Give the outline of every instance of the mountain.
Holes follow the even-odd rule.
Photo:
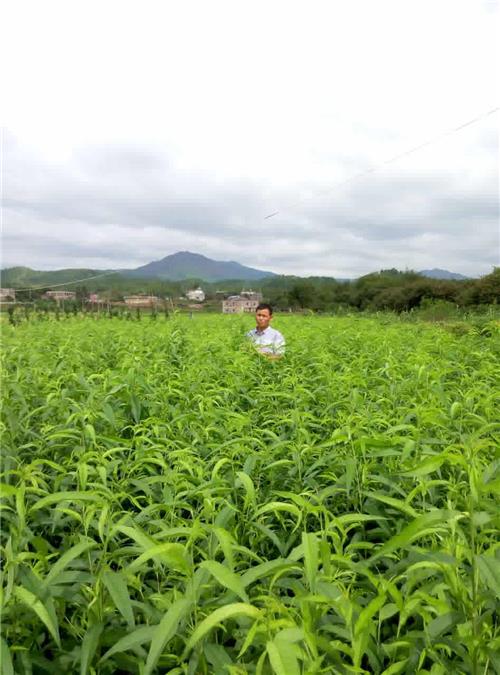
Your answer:
[[[446,270],[437,268],[435,268],[428,270],[422,270],[417,273],[421,275],[430,278],[434,279],[453,280],[465,280],[469,278],[465,276],[458,273],[451,272]]]
[[[77,280],[104,274],[104,270],[80,269],[75,268],[47,271],[40,271],[34,270],[28,267],[21,267],[19,266],[1,270],[1,286],[5,288],[8,287],[17,287],[50,286],[51,284],[66,283],[70,283]]]
[[[120,273],[127,277],[154,278],[177,281],[194,278],[209,282],[227,279],[249,280],[256,280],[274,276],[274,273],[244,266],[234,261],[216,261],[199,254],[183,251],[168,256],[158,261],[155,261],[132,270],[120,270]]]

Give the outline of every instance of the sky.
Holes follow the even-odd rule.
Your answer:
[[[472,276],[487,274],[500,263],[498,113],[499,98],[498,3],[487,0],[304,0],[118,1],[16,0],[3,6],[0,48],[1,187],[1,267],[23,265],[42,270],[72,267],[97,269],[132,268],[183,250],[284,274],[353,277],[386,268],[422,270],[437,267]]]

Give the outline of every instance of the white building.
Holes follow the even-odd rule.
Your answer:
[[[0,301],[15,301],[15,290],[10,288],[0,288]]]
[[[223,300],[222,307],[223,313],[254,313],[257,307],[262,300],[262,293],[255,292],[251,291],[243,291],[238,295],[229,296],[227,299]]]
[[[186,296],[189,300],[193,301],[202,302],[205,300],[205,294],[201,287],[199,287],[196,289],[190,290],[186,292]]]
[[[60,290],[54,291],[50,290],[45,293],[43,297],[47,299],[52,299],[57,302],[67,300],[74,300],[76,297],[76,292],[70,291]]]
[[[140,308],[155,307],[159,304],[160,300],[157,296],[147,295],[131,295],[124,298],[125,302],[128,307],[138,307]]]

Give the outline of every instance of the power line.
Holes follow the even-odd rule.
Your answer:
[[[63,286],[80,283],[101,277],[119,273],[118,271],[110,271],[81,279],[60,283],[56,284],[52,284],[40,286],[35,286],[23,288],[15,288],[15,292],[24,291],[28,291],[50,289]]]
[[[332,192],[334,189],[374,172],[380,168],[411,154],[423,148],[431,145],[441,140],[446,137],[455,133],[499,111],[500,107],[496,107],[470,120],[444,132],[435,137],[406,150],[376,165],[354,175],[340,182],[336,183],[326,191],[319,191],[324,194]],[[265,216],[264,220],[269,219],[279,214],[281,211],[277,210]],[[304,200],[295,203],[300,203]]]

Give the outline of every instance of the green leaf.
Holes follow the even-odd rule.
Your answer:
[[[116,525],[110,533],[110,537],[114,535],[115,531],[120,532],[134,541],[141,547],[146,550],[153,546],[158,544],[154,540],[137,527],[133,527],[122,525]]]
[[[133,632],[126,635],[113,645],[102,657],[100,661],[102,662],[110,657],[114,654],[124,652],[130,649],[133,649],[141,645],[146,642],[150,642],[158,626],[142,626],[137,628]]]
[[[420,463],[416,468],[403,472],[402,471],[402,475],[416,477],[421,477],[438,470],[447,458],[439,455],[428,458]]]
[[[34,611],[47,628],[59,647],[61,646],[57,621],[57,616],[51,616],[52,612],[49,611],[41,601],[41,600],[32,593],[23,587],[18,586],[14,588],[14,593],[18,600],[30,609]]]
[[[252,480],[249,475],[242,471],[238,471],[236,474],[240,483],[244,488],[246,493],[245,500],[245,507],[249,507],[251,505],[255,505],[256,501],[255,494],[255,488]]]
[[[316,585],[316,581],[318,573],[319,559],[319,546],[316,534],[312,533],[304,533],[302,535],[302,542],[304,557],[304,563],[307,581],[310,589],[314,592]]]
[[[99,642],[99,638],[103,629],[103,623],[97,623],[89,627],[82,641],[81,652],[80,675],[87,675],[88,671],[93,659]]]
[[[393,537],[380,548],[371,558],[369,562],[372,563],[382,557],[391,553],[397,549],[405,548],[415,540],[421,537],[441,530],[444,524],[449,521],[451,513],[445,510],[434,510],[417,517],[398,534]]]
[[[73,560],[78,557],[84,552],[92,547],[96,546],[96,543],[92,541],[82,541],[69,549],[63,554],[51,568],[50,572],[48,573],[43,582],[43,587],[44,589],[48,588],[51,583],[57,584],[57,578],[70,563]]]
[[[427,632],[432,643],[433,643],[447,631],[456,625],[460,618],[460,614],[457,612],[447,612],[447,613],[439,615],[430,622],[427,627]]]
[[[483,583],[500,599],[500,561],[491,555],[484,555],[476,555],[475,559],[479,572],[480,577]]]
[[[230,533],[225,529],[221,527],[214,527],[213,531],[217,538],[220,546],[224,554],[226,562],[231,570],[235,569],[234,568],[234,560],[233,549],[235,545],[234,539]]]
[[[391,665],[380,674],[383,675],[398,675],[403,672],[407,672],[406,667],[408,663],[408,659],[404,659],[397,662]]]
[[[103,575],[103,582],[111,596],[112,599],[116,607],[128,624],[129,628],[134,628],[134,616],[127,585],[125,578],[121,572],[106,571]]]
[[[233,663],[227,652],[222,645],[212,643],[208,643],[203,646],[203,651],[207,660],[213,668],[213,673],[228,673],[226,666],[231,666]]]
[[[376,515],[372,515],[357,513],[350,513],[335,517],[332,524],[335,525],[339,523],[343,526],[352,524],[356,524],[365,522],[387,520],[387,518]]]
[[[417,517],[418,515],[417,511],[406,502],[402,500],[384,495],[376,494],[378,493],[368,492],[367,496],[390,506],[404,513],[413,518]]]
[[[244,603],[232,603],[214,611],[208,616],[198,625],[186,644],[185,655],[212,629],[225,620],[239,616],[244,616],[255,619],[261,617],[261,611],[252,605]]]
[[[368,624],[376,613],[380,610],[384,603],[386,598],[385,594],[381,594],[372,599],[368,605],[361,611],[354,627],[354,634],[358,636],[363,633]]]
[[[287,503],[274,501],[267,504],[258,509],[255,513],[256,517],[270,512],[274,513],[277,512],[287,512],[300,520],[301,516],[300,509],[296,505]]]
[[[266,648],[273,671],[277,675],[300,675],[300,669],[298,660],[296,654],[296,646],[284,639],[277,638],[272,641],[267,642]]]
[[[282,558],[277,558],[259,564],[249,569],[241,576],[241,580],[245,588],[256,581],[280,570],[292,567],[291,563]]]
[[[173,603],[164,616],[160,623],[156,628],[152,638],[150,649],[145,666],[144,675],[149,675],[153,672],[164,649],[170,639],[176,634],[178,625],[181,620],[189,611],[191,603],[188,599],[179,599]]]
[[[185,548],[182,544],[176,543],[162,543],[151,546],[133,562],[128,566],[127,571],[132,573],[141,568],[143,564],[153,558],[156,562],[165,564],[172,568],[185,572],[189,572],[189,566],[185,554]]]
[[[12,496],[16,496],[17,493],[19,489],[11,485],[3,483],[0,483],[0,498],[4,498]]]
[[[248,595],[246,594],[244,584],[242,578],[230,570],[225,566],[215,561],[205,561],[201,563],[200,567],[207,570],[221,585],[237,594],[244,602],[248,602]]]
[[[9,648],[7,644],[4,639],[0,637],[0,661],[1,671],[2,675],[15,675],[13,667],[12,660]]]
[[[41,509],[45,507],[65,501],[98,501],[102,499],[101,495],[95,492],[73,491],[67,491],[63,492],[59,492],[48,495],[39,500],[30,508],[30,513]]]

